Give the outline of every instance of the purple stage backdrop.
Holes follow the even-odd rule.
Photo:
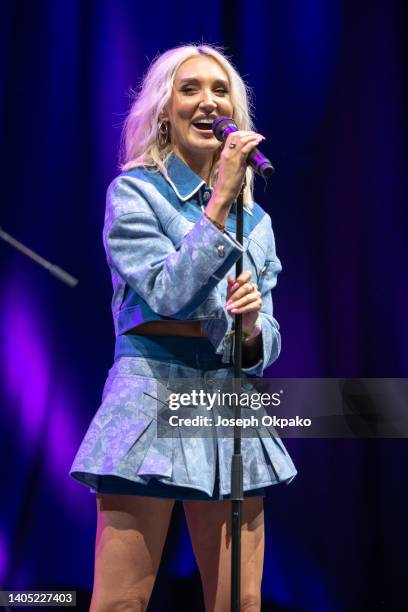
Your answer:
[[[0,6],[2,229],[78,278],[80,284],[72,290],[1,241],[2,282],[0,299],[1,413],[0,588],[5,589],[77,589],[81,609],[86,610],[92,588],[95,520],[94,496],[67,476],[73,456],[100,401],[104,380],[113,360],[113,329],[110,312],[111,286],[101,240],[106,186],[118,172],[119,129],[129,106],[129,90],[137,85],[156,53],[178,44],[203,41],[223,45],[255,93],[256,128],[268,137],[262,148],[278,170],[267,186],[257,181],[256,199],[271,214],[283,269],[274,293],[275,315],[281,325],[283,348],[279,360],[266,372],[269,377],[406,377],[408,372],[407,209],[406,161],[407,151],[406,3],[393,0],[355,3],[351,0],[208,1],[204,6],[185,1],[151,4],[128,0],[39,0],[7,0]],[[296,440],[286,441],[299,473],[292,485],[268,488],[266,501],[266,543],[262,610],[294,612],[389,612],[406,609],[407,551],[405,468],[407,464],[406,440]],[[149,611],[203,610],[201,588],[181,506],[177,504]]]

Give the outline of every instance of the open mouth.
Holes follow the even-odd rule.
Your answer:
[[[213,121],[209,121],[203,121],[193,122],[193,126],[198,130],[204,132],[211,132],[212,134],[212,125]]]

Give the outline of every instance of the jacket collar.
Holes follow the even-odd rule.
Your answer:
[[[193,172],[193,170],[186,164],[173,152],[170,157],[167,163],[167,171],[169,179],[168,181],[179,198],[183,203],[193,196],[205,183],[203,179]]]
[[[204,185],[206,185],[205,181],[200,177],[184,162],[172,151],[166,165],[168,176],[168,181],[179,199],[183,202],[185,202],[193,196]],[[244,205],[244,209],[252,216],[253,212],[248,206]],[[232,209],[235,210],[235,202]]]

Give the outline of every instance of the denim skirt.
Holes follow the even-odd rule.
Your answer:
[[[104,388],[101,405],[92,420],[79,448],[70,471],[72,477],[90,488],[91,492],[189,500],[221,500],[230,498],[231,461],[234,442],[232,436],[222,437],[222,431],[215,427],[207,428],[204,436],[188,436],[178,427],[172,427],[171,436],[158,433],[158,414],[166,407],[166,399],[174,389],[174,382],[189,378],[200,382],[207,392],[215,391],[223,381],[234,378],[233,365],[224,364],[207,338],[161,336],[161,337],[126,335],[117,338],[114,364],[110,371]],[[265,487],[282,482],[289,483],[298,473],[283,443],[272,428],[259,425],[249,438],[241,436],[241,449],[243,460],[243,481],[244,497],[265,496]],[[215,421],[217,409],[214,404],[212,412]]]

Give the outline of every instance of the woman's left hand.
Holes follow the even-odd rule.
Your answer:
[[[256,284],[251,282],[251,271],[243,271],[236,280],[232,276],[228,275],[227,280],[228,285],[227,292],[227,302],[226,307],[228,312],[233,315],[238,314],[242,314],[242,328],[244,333],[251,333],[253,329],[262,305],[261,293],[259,292]]]

